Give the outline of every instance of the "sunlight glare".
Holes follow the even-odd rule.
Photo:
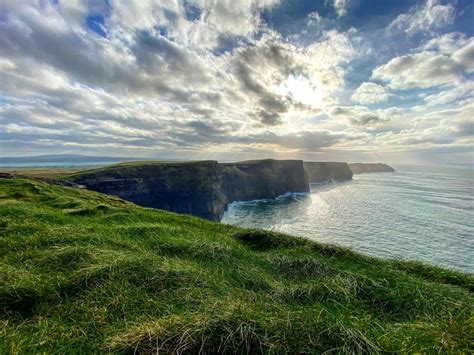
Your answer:
[[[322,94],[319,88],[315,87],[306,77],[302,76],[296,76],[290,75],[287,80],[282,86],[282,88],[286,93],[290,94],[293,99],[301,103],[314,107],[320,107],[322,99]]]

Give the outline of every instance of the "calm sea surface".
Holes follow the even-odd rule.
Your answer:
[[[474,273],[474,167],[460,167],[396,166],[397,173],[376,173],[355,175],[353,181],[323,184],[312,184],[310,194],[289,194],[274,200],[263,200],[232,203],[221,222],[240,226],[263,228],[298,235],[321,242],[345,246],[370,255],[382,257],[416,260],[464,270]]]

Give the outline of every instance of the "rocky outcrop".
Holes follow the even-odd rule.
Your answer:
[[[386,164],[380,163],[350,163],[349,166],[351,170],[354,174],[370,173],[379,172],[392,172],[396,171],[393,168]]]
[[[70,177],[75,183],[83,185],[92,190],[121,197],[142,206],[162,209],[180,213],[190,214],[212,220],[219,220],[230,202],[241,200],[247,200],[276,197],[287,192],[308,192],[309,188],[302,161],[292,160],[282,161],[270,159],[264,160],[222,164],[215,161],[189,162],[145,162],[120,164],[115,166],[83,172]]]
[[[349,167],[347,163],[339,162],[304,162],[304,168],[308,176],[309,183],[318,183],[336,181],[343,181],[352,179],[353,174]]]

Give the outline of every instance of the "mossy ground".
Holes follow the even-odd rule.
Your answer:
[[[347,250],[269,232],[244,230],[192,217],[139,207],[116,198],[84,190],[51,185],[34,180],[0,179],[1,286],[0,293],[2,353],[53,353],[140,352],[211,353],[220,352],[237,353],[404,352],[474,352],[473,276],[415,263],[374,259]]]

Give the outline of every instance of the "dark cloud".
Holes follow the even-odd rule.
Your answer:
[[[258,134],[253,134],[242,137],[233,137],[233,141],[245,144],[251,143],[258,144],[273,145],[281,148],[292,149],[309,152],[317,152],[324,148],[330,147],[346,139],[352,139],[344,134],[336,134],[326,131],[302,131],[302,132],[283,134],[279,134],[271,132],[267,132]]]
[[[275,143],[283,147],[302,150],[307,151],[318,151],[322,148],[329,147],[341,141],[345,138],[345,134],[336,134],[325,131],[318,131],[314,132],[308,131],[304,131],[296,134],[290,134],[278,136],[275,137]]]
[[[369,113],[368,114],[364,114],[354,117],[350,118],[351,123],[355,124],[356,125],[360,125],[364,126],[370,124],[375,124],[380,122],[383,121],[378,115]]]
[[[469,137],[474,135],[474,124],[472,120],[465,120],[467,121],[462,121],[457,123],[455,126],[455,130],[456,134],[460,137]]]
[[[280,124],[283,123],[281,118],[279,114],[274,112],[260,111],[258,116],[261,120],[261,123],[264,125],[271,126],[275,126]]]
[[[230,129],[230,127],[220,127],[216,126],[217,122],[214,122],[214,125],[203,121],[199,121],[195,120],[197,121],[192,121],[186,124],[186,126],[191,128],[199,135],[203,136],[222,135],[228,133]]]
[[[268,88],[269,83],[264,81],[261,73],[272,72],[278,73],[272,79],[277,83],[293,73],[301,72],[301,69],[292,56],[290,49],[270,38],[247,47],[238,51],[234,65],[234,71],[244,90],[256,97],[259,106],[258,115],[263,125],[277,125],[282,123],[282,115],[290,110],[293,104],[290,98],[276,94]]]
[[[362,127],[365,126],[370,127],[371,131],[377,132],[373,127],[379,127],[380,129],[381,124],[389,122],[394,118],[400,116],[405,110],[397,107],[393,107],[371,111],[366,106],[349,106],[343,107],[339,106],[333,108],[331,111],[331,115],[336,119],[342,118],[347,120],[354,126],[358,126]]]
[[[201,65],[200,60],[192,53],[180,46],[172,42],[165,37],[160,35],[154,35],[145,31],[141,31],[136,34],[135,42],[132,48],[137,63],[139,67],[144,69],[147,74],[162,80],[172,73],[172,80],[181,79],[185,79],[189,82],[204,84],[212,79],[207,73],[207,68]]]
[[[351,114],[353,112],[352,109],[348,108],[340,107],[336,107],[332,109],[331,114],[337,116],[343,116]]]

